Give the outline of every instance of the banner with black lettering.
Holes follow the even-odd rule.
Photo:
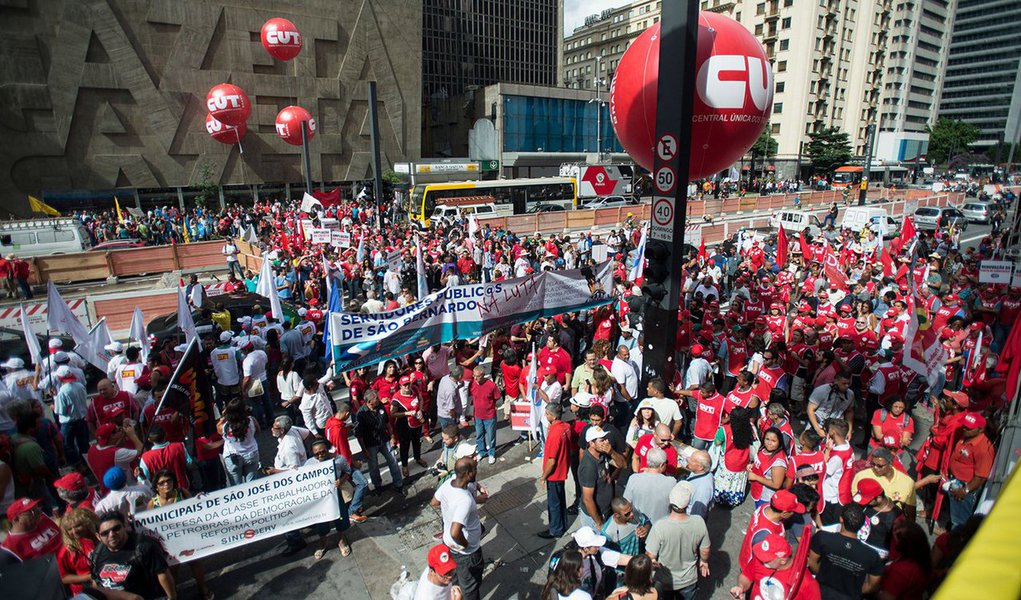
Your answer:
[[[201,355],[198,338],[193,338],[189,344],[181,360],[171,378],[157,408],[157,412],[165,405],[185,416],[192,424],[196,437],[211,435],[215,427],[215,419],[213,413],[213,400],[212,385],[205,368],[205,362]]]
[[[160,541],[172,564],[188,562],[306,527],[340,518],[334,461],[329,460],[276,474],[135,515],[135,526]]]

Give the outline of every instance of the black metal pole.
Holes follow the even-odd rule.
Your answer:
[[[863,178],[860,187],[858,202],[859,207],[865,205],[867,200],[867,193],[870,182],[871,172],[870,174],[876,128],[875,124],[871,124],[867,127],[866,146],[864,159]]]
[[[383,213],[381,209],[382,195],[382,180],[380,150],[377,104],[376,81],[368,81],[368,98],[372,152],[372,159],[374,179],[374,189],[375,207],[377,215],[377,226],[382,229],[384,221]]]
[[[692,118],[695,87],[695,69],[698,35],[698,2],[694,0],[676,0],[662,4],[656,122],[656,149],[652,176],[654,191],[651,223],[646,255],[648,260],[643,291],[646,300],[643,322],[644,335],[642,389],[652,377],[661,377],[668,382],[676,368],[676,336],[681,295],[683,253],[691,147]]]
[[[800,185],[801,179],[802,158],[803,156],[804,142],[803,140],[799,142],[799,147],[797,159],[797,164],[796,177],[795,177]]]
[[[307,130],[308,122],[302,120],[301,126],[302,152],[303,156],[306,193],[311,194],[312,191],[311,165],[309,144],[308,129]]]

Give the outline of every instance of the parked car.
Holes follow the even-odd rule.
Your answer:
[[[953,207],[920,207],[914,211],[914,221],[917,228],[927,230],[932,230],[950,227],[955,224],[961,231],[965,231],[967,228],[968,221],[963,212]]]
[[[965,216],[969,222],[986,224],[989,223],[990,217],[993,211],[993,204],[988,202],[967,202],[962,206],[961,211]]]
[[[856,232],[860,232],[867,226],[875,233],[886,239],[891,239],[898,234],[900,227],[900,222],[888,215],[886,209],[880,207],[860,206],[847,207],[844,213],[840,225],[840,229],[849,229]]]
[[[777,229],[782,225],[785,231],[790,232],[799,233],[803,231],[809,235],[816,236],[820,235],[822,228],[822,224],[817,216],[811,213],[805,211],[791,210],[782,210],[772,215],[769,222],[770,226]]]
[[[146,245],[140,239],[117,239],[103,242],[89,248],[89,252],[116,250],[143,247]]]
[[[563,205],[555,204],[534,204],[528,208],[527,213],[532,214],[565,211],[566,209]]]
[[[222,302],[227,310],[231,313],[233,328],[236,332],[240,332],[240,325],[236,322],[239,317],[253,315],[253,307],[259,305],[264,313],[269,311],[269,300],[257,294],[245,292],[219,295],[212,298],[207,298],[202,310],[192,309],[192,318],[200,334],[205,330],[211,330],[213,324],[210,318],[202,314],[205,309],[212,310],[216,304]],[[159,348],[166,338],[179,338],[183,341],[183,335],[178,326],[178,314],[175,312],[154,317],[147,325],[146,332],[150,337],[155,336],[155,347]],[[281,301],[282,307],[286,318],[294,319],[297,314],[297,307],[288,301]]]
[[[595,198],[584,204],[582,208],[587,209],[594,209],[625,206],[637,205],[638,201],[632,198],[628,198],[623,196],[605,196]]]

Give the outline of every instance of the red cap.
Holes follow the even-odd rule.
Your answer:
[[[954,337],[955,333],[953,329],[949,327],[944,327],[940,332],[940,337],[943,339],[949,339]]]
[[[117,429],[116,425],[109,423],[104,423],[97,428],[96,435],[97,440],[102,444],[106,444],[111,436],[115,433]]]
[[[981,413],[975,412],[968,412],[961,421],[964,428],[973,429],[983,429],[986,425],[986,419]]]
[[[866,478],[860,481],[858,485],[858,492],[852,497],[856,503],[864,506],[869,504],[876,498],[884,494],[884,491],[880,483],[874,479]]]
[[[699,344],[695,344],[691,346],[691,350],[692,356],[701,356],[704,352],[704,347]]]
[[[838,308],[838,312],[843,313],[850,313],[852,312],[852,308],[850,305],[846,304],[841,304]]]
[[[777,309],[782,310],[782,305],[778,302],[774,302],[770,304],[770,309]]]
[[[73,471],[54,481],[54,486],[59,489],[67,490],[68,491],[79,490],[86,487],[87,483],[84,477],[80,473]]]
[[[8,521],[13,522],[18,516],[35,508],[41,501],[37,499],[22,498],[17,500],[9,506],[6,513]]]
[[[810,305],[806,302],[802,302],[799,306],[799,310],[800,312],[804,312],[806,313],[811,312],[812,309]]]
[[[792,512],[798,514],[802,514],[806,512],[805,508],[798,500],[794,494],[787,490],[782,489],[774,493],[769,503],[773,509],[782,512]]]
[[[754,557],[763,563],[767,563],[779,558],[784,558],[792,555],[792,550],[790,545],[783,536],[774,533],[767,535],[760,543],[753,545],[752,552]]]
[[[824,289],[819,292],[818,297],[821,298],[828,298],[829,296],[828,292]]]
[[[408,375],[403,375],[399,380],[399,384],[402,385],[410,385],[411,383],[411,377]]]
[[[962,408],[968,408],[970,404],[970,399],[966,392],[960,391],[943,390],[943,394],[953,400],[956,405]]]
[[[441,575],[446,575],[453,571],[456,567],[455,561],[453,560],[450,548],[443,544],[432,547],[428,553],[427,560],[428,566]]]
[[[982,322],[974,322],[969,325],[969,329],[972,331],[980,331],[984,329],[986,325]]]

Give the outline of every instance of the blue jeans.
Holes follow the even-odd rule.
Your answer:
[[[374,446],[365,448],[366,459],[369,469],[370,478],[374,489],[379,489],[382,485],[378,458],[379,454],[382,454],[387,465],[396,488],[403,489],[403,478],[397,460],[389,446]]]
[[[68,465],[76,465],[82,461],[83,457],[87,454],[89,446],[89,432],[84,418],[64,423],[61,423],[60,428],[61,434],[64,439],[65,454]]]
[[[495,457],[496,435],[496,418],[486,419],[475,418],[476,442],[476,446],[479,459],[486,456]]]
[[[948,495],[950,514],[951,529],[954,529],[962,525],[971,517],[975,510],[979,494],[979,490],[967,493],[963,500],[957,500],[952,495]]]
[[[546,481],[547,497],[547,505],[549,525],[549,533],[555,536],[560,536],[565,532],[567,524],[567,513],[565,481]]]
[[[437,422],[441,430],[448,425],[459,425],[457,418],[437,417]]]
[[[351,479],[354,489],[350,506],[350,513],[359,513],[362,507],[364,496],[368,486],[368,483],[364,475],[360,470],[352,469]]]
[[[249,482],[253,481],[257,478],[259,469],[261,465],[258,455],[246,459],[240,455],[229,455],[224,457],[224,464],[228,482],[228,486],[238,485],[243,482]]]

